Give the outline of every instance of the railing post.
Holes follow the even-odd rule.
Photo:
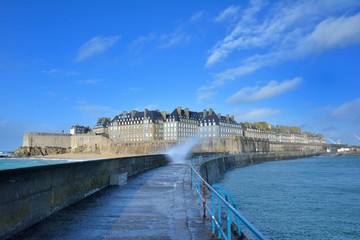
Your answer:
[[[233,224],[232,221],[233,217],[232,214],[234,214],[234,219],[236,223],[236,228],[234,225],[234,230],[238,232],[239,237],[243,236],[242,235],[240,224],[245,227],[258,239],[264,240],[268,239],[260,232],[237,211],[235,203],[233,197],[219,186],[212,186],[207,183],[195,169],[195,164],[193,161],[191,164],[191,182],[193,189],[197,196],[199,201],[202,201],[203,209],[203,218],[206,218],[207,210],[211,214],[212,224],[212,235],[214,238],[217,230],[218,234],[218,238],[228,239],[232,239],[232,228]],[[211,193],[211,212],[207,205],[206,192],[207,194],[207,187]],[[222,212],[228,215],[223,218],[227,218],[227,222],[222,223]],[[221,208],[222,203],[226,209]],[[201,157],[197,159],[202,160]],[[218,215],[216,217],[216,210]],[[217,211],[216,209],[216,203],[217,204]]]
[[[206,218],[206,186],[204,182],[202,182],[203,198],[203,218]]]
[[[218,222],[221,226],[222,221],[221,214],[221,202],[219,198],[218,199]],[[221,236],[220,230],[218,230],[218,238],[222,237]]]
[[[215,216],[215,195],[213,191],[211,191],[211,203],[212,209],[211,207],[212,214],[211,212],[212,217],[211,215],[212,221],[212,235],[214,238],[215,234],[215,218],[214,220]]]
[[[191,178],[191,186],[193,190],[193,173],[194,175],[193,171],[192,164],[190,164]]]
[[[230,208],[226,206],[227,210],[227,221],[228,219],[227,224],[227,239],[230,240],[231,240],[232,236],[231,228],[232,220]]]

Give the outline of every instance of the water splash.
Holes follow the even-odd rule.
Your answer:
[[[188,162],[186,160],[191,156],[192,150],[195,147],[201,143],[200,140],[201,139],[197,137],[195,138],[191,138],[184,142],[178,144],[168,150],[165,154],[167,154],[168,155],[170,159],[172,164],[183,164]]]

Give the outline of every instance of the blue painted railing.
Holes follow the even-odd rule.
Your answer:
[[[268,239],[258,230],[243,216],[240,213],[237,209],[235,201],[231,194],[226,191],[219,185],[211,185],[204,180],[195,168],[203,162],[203,157],[193,158],[190,163],[191,173],[191,183],[193,191],[195,192],[200,202],[202,202],[203,208],[203,218],[206,218],[206,214],[209,213],[212,223],[212,234],[215,238],[216,232],[218,238],[231,240],[233,233],[237,239],[242,239],[243,235],[242,227],[245,227],[247,238],[250,238],[249,234],[254,236],[257,239]],[[208,191],[211,195],[211,202],[210,207],[207,201]],[[223,218],[227,220],[223,223]]]

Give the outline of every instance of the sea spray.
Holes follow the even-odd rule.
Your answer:
[[[191,156],[192,150],[195,147],[201,143],[200,138],[196,137],[194,138],[190,138],[188,139],[184,142],[180,143],[169,149],[166,153],[170,158],[171,159],[171,163],[176,164],[182,164],[186,163],[186,160]]]

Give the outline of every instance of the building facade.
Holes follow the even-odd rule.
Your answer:
[[[108,134],[109,138],[116,142],[133,142],[156,141],[169,141],[176,142],[195,137],[203,138],[223,138],[231,136],[240,136],[249,138],[264,139],[274,142],[287,143],[322,144],[326,142],[321,134],[316,134],[298,131],[279,131],[279,128],[268,125],[267,130],[260,130],[245,124],[240,124],[235,121],[234,116],[227,115],[223,116],[212,109],[207,110],[205,109],[201,112],[190,111],[188,108],[183,109],[177,106],[171,113],[161,112],[158,110],[151,110],[124,112],[116,116],[112,119],[100,118],[93,130],[95,133]],[[72,131],[79,131],[77,127]],[[291,129],[286,127],[282,129]]]
[[[110,123],[108,129],[109,138],[114,141],[121,142],[139,142],[144,141],[163,140],[163,125],[164,119],[162,114],[158,111],[150,111],[146,109],[142,112],[139,112],[133,109],[130,113],[124,112],[116,116]]]
[[[181,107],[177,107],[171,114],[167,114],[164,123],[164,140],[171,141],[176,141],[183,140],[189,138],[196,137],[199,125],[198,114],[197,112],[193,112],[186,108],[182,111]]]
[[[85,134],[91,131],[91,128],[90,127],[86,127],[81,125],[75,124],[77,125],[73,125],[70,130],[70,135],[81,134]]]
[[[223,116],[219,113],[217,114],[211,109],[208,110],[210,111],[204,110],[200,119],[200,124],[198,129],[198,133],[201,138],[211,138],[209,137],[217,138],[221,138],[231,136],[242,136],[243,134],[242,126],[235,121],[233,116],[229,117],[229,115]]]

